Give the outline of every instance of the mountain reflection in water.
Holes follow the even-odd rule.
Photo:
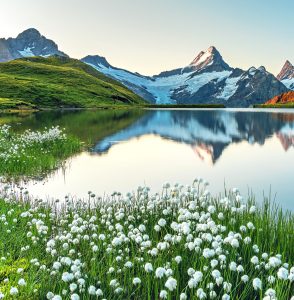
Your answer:
[[[199,158],[203,160],[208,157],[213,164],[220,158],[225,148],[231,144],[246,141],[250,144],[256,143],[263,145],[266,139],[276,135],[286,152],[294,143],[294,114],[287,114],[260,112],[239,112],[220,110],[212,111],[158,110],[149,112],[131,125],[124,129],[99,141],[95,146],[93,151],[101,154],[106,153],[110,148],[119,143],[135,138],[151,134],[180,143],[190,145]]]

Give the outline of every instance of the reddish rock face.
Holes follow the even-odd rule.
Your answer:
[[[279,104],[294,103],[294,91],[291,91],[284,93],[274,97],[266,102],[265,104]]]
[[[281,71],[277,76],[277,79],[282,80],[286,79],[290,79],[294,78],[294,66],[287,60],[284,65]]]

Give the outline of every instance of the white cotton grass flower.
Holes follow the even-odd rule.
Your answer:
[[[182,257],[180,256],[176,256],[174,259],[177,264],[180,264],[181,260],[182,262]]]
[[[245,283],[249,281],[249,276],[248,275],[244,275],[241,277],[241,281]]]
[[[271,300],[275,300],[276,298],[276,291],[274,289],[270,288],[267,290],[266,289],[265,296],[269,297],[266,299]]]
[[[253,287],[255,290],[259,290],[262,289],[262,281],[258,278],[254,278],[253,281]]]
[[[148,273],[152,272],[153,271],[153,267],[151,263],[146,263],[144,267],[145,271]]]
[[[188,298],[186,293],[181,293],[180,296],[180,300],[187,300]]]
[[[18,280],[18,285],[21,286],[25,286],[27,284],[25,280],[22,278]]]
[[[218,260],[214,259],[212,260],[211,260],[210,264],[212,268],[215,268],[218,264]]]
[[[71,295],[70,299],[73,300],[80,300],[80,296],[77,294],[75,293]]]
[[[225,282],[223,284],[223,289],[227,292],[229,293],[231,291],[232,285],[231,283]]]
[[[166,288],[170,291],[172,291],[176,289],[177,285],[177,280],[172,277],[169,277],[166,282],[165,285]]]
[[[189,276],[193,276],[195,274],[195,270],[193,268],[189,268],[187,271],[187,272]]]
[[[141,284],[141,279],[137,277],[133,278],[133,282],[132,280],[133,284],[133,285],[137,285]]]
[[[69,282],[73,280],[74,279],[74,275],[71,273],[66,272],[62,274],[62,280],[65,282]]]
[[[221,277],[221,275],[220,271],[215,269],[215,271],[214,269],[211,273],[212,277],[216,279],[217,278]]]
[[[14,287],[11,287],[10,290],[10,295],[12,295],[13,296],[18,294],[18,288]]]
[[[244,269],[242,265],[238,265],[237,268],[237,272],[240,273],[244,272]]]
[[[198,281],[196,279],[192,278],[190,278],[189,282],[188,280],[188,285],[190,289],[192,289],[196,287],[197,287],[198,283]]]
[[[237,264],[235,262],[231,262],[229,266],[229,269],[232,271],[237,271]]]
[[[158,221],[158,225],[161,227],[164,227],[166,224],[166,220],[162,218]]]
[[[103,296],[103,291],[101,289],[97,289],[96,292],[96,296],[98,297]]]
[[[237,248],[239,247],[239,241],[238,240],[234,238],[235,239],[232,239],[231,243],[230,243],[232,247]]]
[[[279,268],[279,269],[277,273],[278,278],[282,280],[287,280],[288,276],[289,273],[287,269],[283,267]]]
[[[224,293],[221,299],[224,300],[230,300],[230,296],[229,295],[225,293],[225,295]]]
[[[165,274],[166,270],[164,269],[166,268],[158,267],[155,272],[155,277],[158,278],[162,278]]]
[[[207,296],[203,289],[202,288],[198,288],[196,293],[197,297],[201,300],[202,299],[206,299],[207,297]]]
[[[123,265],[127,268],[131,268],[133,265],[134,264],[130,261],[127,262]]]
[[[161,299],[167,299],[168,293],[166,290],[161,290],[159,296]]]
[[[49,291],[46,295],[46,298],[49,300],[50,300],[54,297],[54,293],[50,292]]]
[[[203,277],[203,273],[201,271],[197,271],[193,274],[193,278],[198,282],[201,282]]]
[[[69,286],[70,291],[73,292],[78,288],[78,285],[75,283],[71,283]]]
[[[252,264],[257,265],[259,262],[259,260],[257,256],[253,256],[251,259],[251,263],[254,263]]]
[[[91,285],[88,287],[88,291],[89,295],[96,295],[96,290],[95,286]]]

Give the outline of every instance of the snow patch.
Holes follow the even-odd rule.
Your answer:
[[[120,81],[123,83],[130,83],[134,85],[138,86],[144,89],[155,97],[157,104],[161,104],[176,103],[172,98],[172,94],[176,89],[183,88],[182,90],[187,92],[191,94],[195,93],[203,86],[213,80],[215,80],[218,82],[224,79],[230,75],[232,71],[212,72],[208,73],[204,73],[191,77],[194,72],[184,73],[170,76],[166,77],[159,77],[155,78],[139,76],[133,73],[128,72],[124,70],[107,67],[101,64],[96,65],[92,64],[88,64],[102,73]]]
[[[251,67],[248,71],[251,76],[254,76],[255,75],[257,70],[256,69],[255,67]]]
[[[226,79],[225,85],[223,89],[219,95],[217,95],[217,98],[227,100],[235,94],[238,88],[238,84],[237,84],[241,78],[241,76],[239,77],[230,77]]]
[[[290,79],[285,79],[281,81],[288,89],[294,90],[294,78]]]
[[[30,57],[34,56],[34,52],[33,54],[32,49],[36,48],[34,47],[27,47],[23,50],[19,50],[18,52],[24,57]]]

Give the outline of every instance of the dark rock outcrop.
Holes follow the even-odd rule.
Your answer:
[[[18,35],[16,38],[0,39],[0,62],[4,62],[15,59],[24,57],[37,56],[41,56],[45,57],[53,55],[68,56],[59,50],[57,44],[53,41],[48,39],[40,34],[40,32],[33,28],[26,30]]]

